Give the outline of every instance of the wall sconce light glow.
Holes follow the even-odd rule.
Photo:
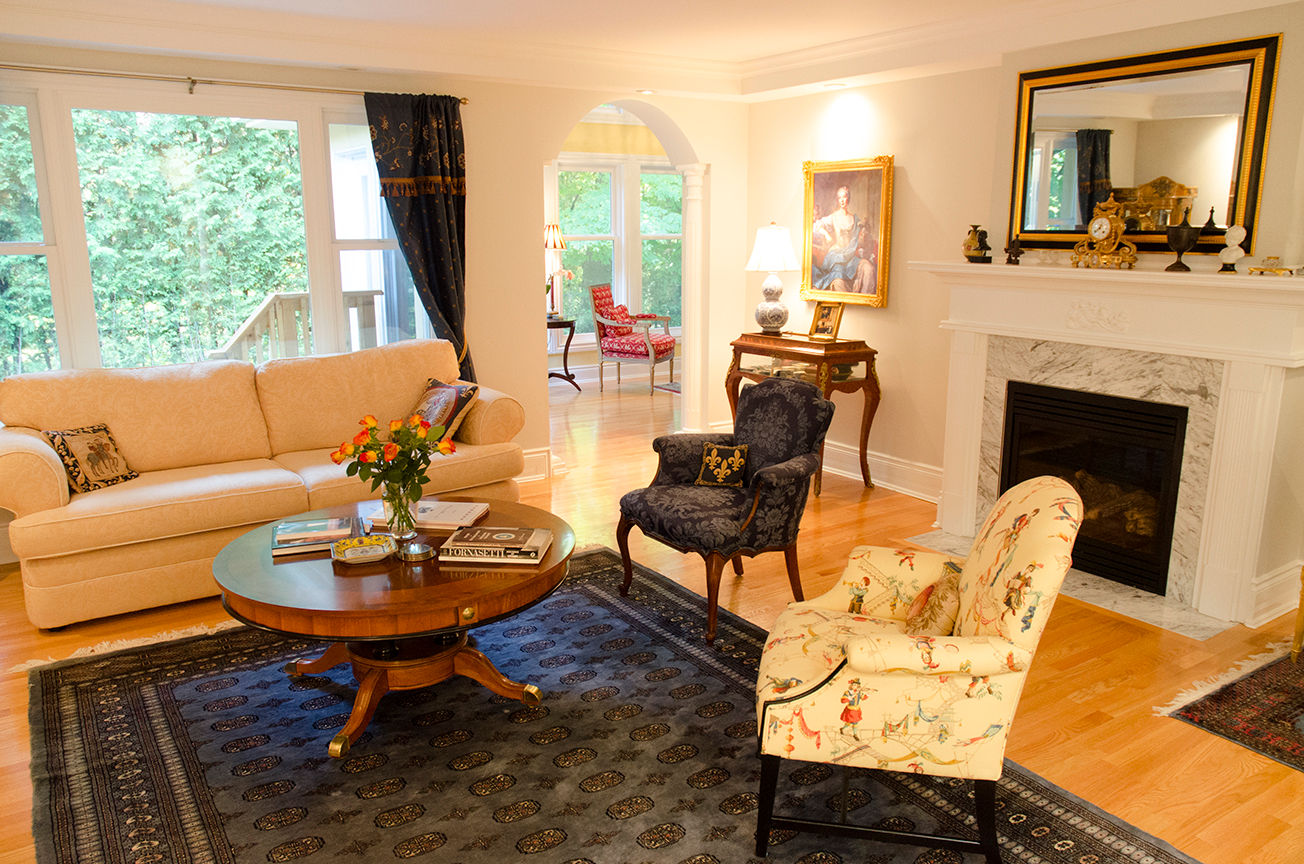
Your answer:
[[[817,159],[834,161],[861,157],[879,148],[875,134],[880,125],[876,107],[860,92],[852,91],[839,94],[828,103],[818,124],[818,133],[813,147]]]

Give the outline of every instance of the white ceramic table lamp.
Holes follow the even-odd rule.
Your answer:
[[[799,270],[799,264],[793,249],[789,230],[772,222],[767,226],[757,229],[754,247],[745,269],[749,271],[765,272],[769,274],[761,285],[765,299],[756,307],[755,316],[763,331],[769,333],[780,333],[788,318],[788,308],[780,301],[783,291],[783,284],[777,272]]]

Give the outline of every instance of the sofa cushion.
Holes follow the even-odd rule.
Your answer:
[[[111,433],[105,424],[62,430],[43,430],[43,434],[48,440],[63,464],[71,492],[86,492],[120,483],[138,476],[122,456]]]
[[[413,414],[419,414],[434,427],[443,429],[440,439],[452,438],[465,418],[476,399],[479,389],[477,384],[453,384],[445,383],[436,378],[431,378],[413,410]]]
[[[359,420],[366,414],[374,415],[385,428],[391,420],[408,418],[431,377],[450,382],[458,376],[456,356],[451,344],[441,340],[408,340],[350,353],[270,360],[256,367],[257,391],[273,453],[279,454],[337,446],[357,434]]]
[[[511,441],[524,427],[525,418],[523,406],[514,398],[496,390],[481,385],[478,397],[471,405],[455,436],[456,441],[472,444],[491,444]]]
[[[101,423],[111,428],[122,455],[135,471],[146,472],[229,461],[265,458],[272,455],[254,383],[254,367],[246,362],[230,360],[135,369],[58,370],[14,375],[0,381],[0,423],[37,430],[67,429]]]
[[[310,509],[305,488],[298,476],[270,460],[245,460],[151,472],[112,487],[72,495],[68,505],[23,516],[9,524],[11,548],[22,559],[73,553],[236,526],[261,523]]]
[[[429,474],[430,482],[422,487],[426,495],[455,491],[515,477],[524,469],[524,461],[520,446],[513,443],[475,445],[458,443],[456,452],[450,455],[434,457]],[[275,461],[300,477],[307,490],[309,510],[378,498],[379,492],[372,492],[370,483],[346,475],[344,465],[334,464],[328,457],[333,448],[277,454]]]

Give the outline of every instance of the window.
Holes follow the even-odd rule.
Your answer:
[[[73,109],[72,115],[101,360],[108,367],[150,366],[248,355],[246,340],[280,338],[280,354],[311,353],[307,262],[297,123],[197,115]],[[278,326],[269,333],[259,329],[267,311]]]
[[[1033,230],[1035,226],[1073,230],[1080,222],[1077,194],[1077,155],[1075,131],[1040,130],[1035,132],[1024,209],[1025,230]]]
[[[28,105],[0,102],[0,376],[60,367],[50,282],[31,130],[32,124]]]
[[[428,337],[433,334],[423,305],[419,302],[409,269],[401,253],[385,203],[380,196],[380,183],[366,123],[329,123],[329,135],[334,232],[349,343],[351,350],[417,337]]]
[[[568,248],[562,253],[562,267],[574,275],[563,283],[562,313],[576,321],[576,334],[593,333],[588,294],[589,285],[610,283],[616,304],[625,304],[631,313],[652,312],[671,316],[673,328],[681,326],[682,223],[682,176],[665,166],[643,167],[641,159],[607,159],[608,164],[559,161],[555,176],[558,220]]]
[[[360,95],[284,92],[209,84],[192,93],[184,83],[16,71],[6,74],[0,108],[0,374],[60,367],[144,366],[227,357],[249,359],[344,351],[432,333],[382,203]]]

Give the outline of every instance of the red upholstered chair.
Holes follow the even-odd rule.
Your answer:
[[[600,392],[603,388],[603,369],[605,362],[615,362],[617,366],[617,383],[620,384],[620,363],[635,363],[646,365],[649,370],[649,393],[653,391],[655,366],[664,362],[669,362],[669,380],[673,382],[673,366],[676,339],[669,331],[670,316],[645,313],[632,316],[624,305],[614,305],[610,284],[589,286],[591,308],[599,354],[599,372]],[[663,332],[653,334],[650,328],[659,323]]]

